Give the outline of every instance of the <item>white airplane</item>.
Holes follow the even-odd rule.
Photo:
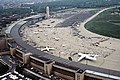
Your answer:
[[[43,50],[42,48],[41,51],[48,51],[49,53],[50,50],[54,50],[56,48],[50,48],[46,46]]]
[[[36,31],[32,33],[37,34],[40,32]]]
[[[57,41],[59,41],[59,38],[55,37],[54,39]]]
[[[94,61],[98,59],[96,57],[99,55],[89,54],[78,53],[78,55],[81,57],[77,60],[80,61],[83,59],[88,59]]]

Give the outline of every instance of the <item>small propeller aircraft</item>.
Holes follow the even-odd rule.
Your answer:
[[[40,50],[43,51],[48,51],[49,53],[50,50],[54,50],[56,48],[50,48],[47,46],[43,49]]]
[[[89,54],[78,53],[78,54],[80,57],[78,60],[78,62],[84,59],[88,59],[94,61],[98,59],[95,57],[99,57],[97,56],[99,55]]]

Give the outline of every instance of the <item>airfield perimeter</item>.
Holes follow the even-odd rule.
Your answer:
[[[120,63],[119,65],[120,57],[120,46],[119,48],[120,41],[119,39],[111,38],[99,35],[88,31],[84,28],[84,24],[89,20],[92,15],[89,11],[94,9],[72,9],[74,10],[62,11],[64,12],[59,12],[52,16],[52,18],[44,20],[40,22],[36,23],[36,25],[33,25],[25,28],[23,32],[22,30],[21,33],[23,40],[27,42],[29,44],[40,50],[44,49],[46,46],[54,49],[49,51],[50,54],[53,55],[67,59],[69,58],[67,57],[71,57],[73,61],[77,61],[79,57],[77,53],[81,52],[82,53],[87,53],[100,55],[96,58],[98,59],[95,61],[83,60],[79,62],[85,64],[110,69],[120,71]]]

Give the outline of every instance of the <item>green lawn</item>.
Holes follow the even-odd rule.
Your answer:
[[[113,15],[112,16],[111,11],[113,11],[113,9],[109,9],[111,10],[108,10],[104,12],[99,15],[94,19],[86,24],[85,27],[86,29],[92,32],[102,35],[111,37],[118,38],[120,39],[120,15],[118,14]]]

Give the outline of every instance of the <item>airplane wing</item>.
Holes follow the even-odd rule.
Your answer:
[[[49,53],[50,50],[54,50],[56,48],[50,48],[46,47],[46,48],[40,50],[43,51],[48,51]]]
[[[42,51],[46,51],[48,49],[45,48],[43,49],[40,50]]]
[[[82,60],[82,59],[86,57],[84,55],[80,55],[82,56],[78,59],[78,62]]]
[[[96,57],[92,56],[94,57],[88,56],[86,56],[86,59],[92,60],[94,60],[92,61],[97,60]]]
[[[56,48],[49,48],[50,50],[54,50]]]
[[[81,56],[85,54],[81,53],[78,53],[78,55],[82,55]]]

